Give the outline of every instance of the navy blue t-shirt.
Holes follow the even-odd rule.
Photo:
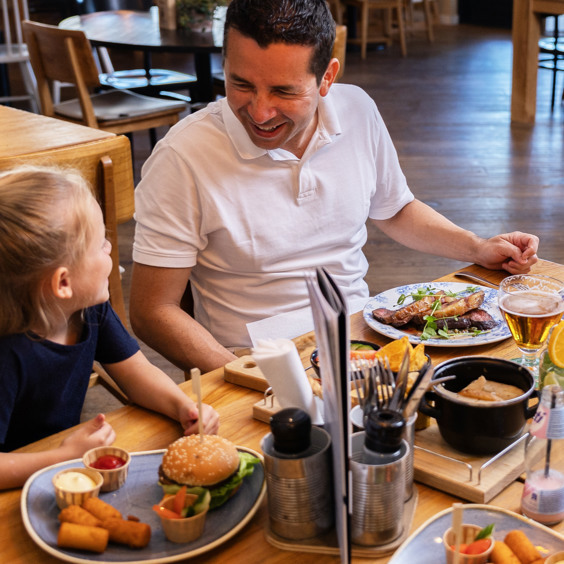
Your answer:
[[[84,310],[83,335],[76,345],[62,345],[46,340],[34,339],[23,334],[10,335],[0,338],[0,451],[7,452],[78,424],[88,386],[94,359],[102,364],[119,362],[130,357],[139,350],[139,345],[126,329],[109,304],[105,303]]]

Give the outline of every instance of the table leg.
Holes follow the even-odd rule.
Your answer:
[[[516,123],[533,124],[535,120],[539,44],[541,15],[533,11],[533,0],[514,0],[513,13],[513,29],[512,33],[513,49],[513,63],[511,109],[511,120]]]
[[[191,89],[192,102],[208,102],[213,101],[213,87],[211,67],[211,55],[208,53],[195,53],[194,56],[195,69],[197,78],[196,88]]]

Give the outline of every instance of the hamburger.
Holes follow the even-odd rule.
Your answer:
[[[165,494],[174,495],[182,486],[187,486],[187,493],[193,493],[201,496],[203,491],[208,490],[210,495],[210,509],[217,508],[226,502],[240,487],[244,478],[253,473],[254,465],[260,462],[258,458],[246,452],[238,451],[233,443],[226,439],[217,435],[191,435],[179,438],[170,445],[164,453],[162,462],[159,468],[159,483],[162,487]]]

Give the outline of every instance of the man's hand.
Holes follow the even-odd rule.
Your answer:
[[[519,232],[510,233],[498,235],[489,239],[485,240],[484,244],[480,246],[478,259],[475,262],[486,268],[494,270],[505,270],[511,274],[521,274],[529,272],[531,268],[538,260],[537,253],[539,242],[539,238],[535,235]]]

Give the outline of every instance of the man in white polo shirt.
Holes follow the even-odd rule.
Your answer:
[[[221,366],[235,357],[229,349],[250,346],[246,323],[307,306],[309,301],[303,273],[319,265],[327,268],[349,299],[369,297],[364,277],[369,266],[361,250],[366,240],[366,222],[369,217],[389,236],[414,249],[515,272],[527,272],[536,261],[537,237],[515,232],[486,240],[458,227],[414,197],[408,187],[391,140],[374,102],[359,87],[333,83],[340,64],[331,55],[335,26],[325,0],[231,0],[225,24],[224,65],[227,97],[184,119],[170,130],[143,167],[143,178],[136,190],[136,228],[130,310],[133,329],[139,337],[185,371],[194,365],[206,371]],[[189,280],[194,294],[195,319],[181,309],[180,302]]]

